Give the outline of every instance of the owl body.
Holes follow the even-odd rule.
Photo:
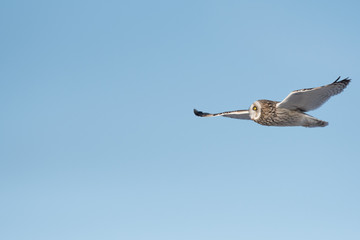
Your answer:
[[[217,113],[213,114],[199,111],[195,109],[194,110],[195,115],[201,117],[208,117],[221,116],[230,118],[252,120],[259,124],[267,126],[292,126],[315,127],[324,127],[329,124],[326,122],[304,113],[316,109],[325,103],[329,98],[342,92],[350,82],[350,79],[346,78],[340,81],[339,82],[340,77],[332,83],[324,86],[313,88],[308,88],[292,91],[282,102],[267,100],[258,100],[253,103],[248,110],[239,110]]]
[[[280,103],[276,101],[266,100],[259,100],[254,102],[251,106],[249,110],[249,114],[251,119],[252,120],[259,124],[267,126],[293,126],[316,127],[322,127],[328,125],[328,123],[324,121],[315,118],[297,109],[295,110],[291,110],[284,108],[279,108],[276,106]]]

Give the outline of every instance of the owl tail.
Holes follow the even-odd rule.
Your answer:
[[[303,119],[303,121],[304,119],[303,124],[302,126],[311,128],[312,127],[324,127],[328,125],[328,122],[320,120],[312,116],[305,114],[307,116]]]

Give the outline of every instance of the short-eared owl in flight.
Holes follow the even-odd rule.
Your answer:
[[[231,111],[213,114],[199,111],[195,109],[194,110],[195,115],[201,117],[208,117],[219,116],[240,119],[252,120],[259,124],[269,126],[292,126],[315,127],[324,127],[328,125],[328,122],[320,120],[305,113],[318,108],[326,102],[329,98],[342,92],[350,82],[349,77],[339,81],[340,77],[332,83],[321,87],[302,89],[291,92],[284,100],[280,102],[268,100],[258,100],[253,103],[248,110],[241,110]]]

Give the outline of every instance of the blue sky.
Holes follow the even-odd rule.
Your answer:
[[[100,239],[155,240],[244,239],[250,240],[327,239],[360,239],[360,192],[359,133],[357,105],[359,88],[360,18],[358,12],[360,5],[357,1],[15,1],[1,2],[0,13],[0,69],[0,190],[0,239]],[[317,129],[265,127],[253,122],[223,118],[198,118],[193,115],[193,108],[213,112],[248,108],[257,99],[282,100],[293,90],[324,85],[333,82],[339,75],[354,79],[346,90],[310,114],[329,122],[329,127]]]

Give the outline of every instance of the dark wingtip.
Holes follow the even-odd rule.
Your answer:
[[[350,82],[352,80],[348,77],[342,80],[343,81]]]
[[[342,80],[337,83],[341,83],[345,84],[345,87],[350,83],[351,79],[347,77],[348,78],[345,78]]]
[[[348,77],[347,77],[343,79],[340,81],[338,80],[342,77],[340,76],[333,82],[336,83],[345,83],[346,85],[352,80]]]
[[[193,110],[195,115],[201,117],[205,114],[204,113],[195,109]]]

